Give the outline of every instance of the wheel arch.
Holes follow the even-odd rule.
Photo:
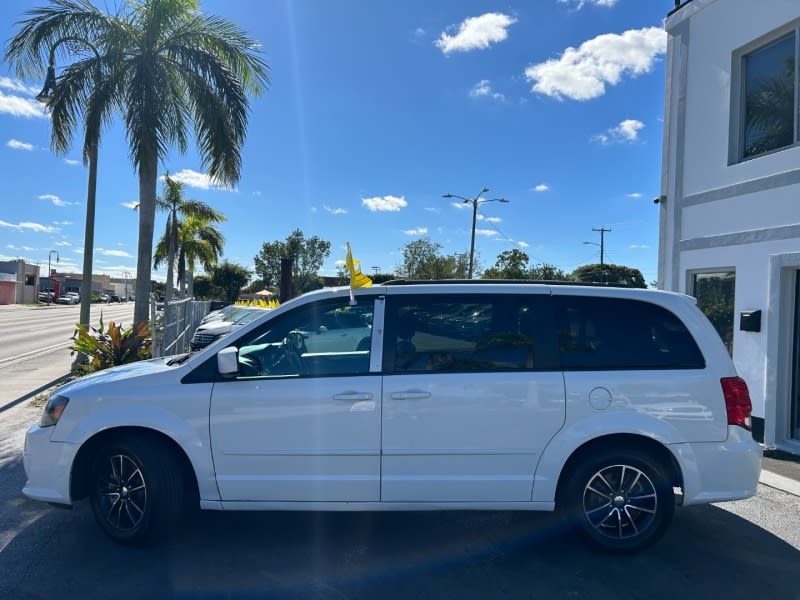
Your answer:
[[[560,471],[556,487],[555,501],[556,509],[564,505],[564,493],[568,480],[578,464],[588,455],[607,451],[632,450],[639,451],[646,454],[656,460],[669,476],[672,486],[683,489],[684,484],[682,471],[677,459],[665,445],[658,441],[645,435],[628,433],[615,433],[595,438],[587,441],[573,451]]]
[[[199,505],[199,489],[197,477],[191,461],[185,451],[175,440],[165,433],[150,428],[137,426],[121,426],[107,429],[97,433],[88,439],[82,444],[73,461],[70,476],[70,499],[74,501],[89,496],[91,465],[98,451],[106,444],[113,440],[126,436],[137,437],[141,439],[148,439],[165,446],[172,451],[179,467],[185,485],[185,489],[190,498]]]

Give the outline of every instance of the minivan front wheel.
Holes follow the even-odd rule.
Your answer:
[[[655,542],[664,534],[672,519],[674,511],[674,494],[670,480],[659,463],[646,455],[637,456],[632,454],[610,452],[588,459],[575,470],[568,486],[568,509],[570,518],[590,544],[605,550],[620,552],[629,552],[639,550]]]
[[[183,500],[183,488],[180,470],[170,449],[156,440],[142,439],[126,436],[105,445],[96,456],[92,466],[92,484],[90,500],[95,519],[106,534],[116,541],[124,543],[137,543],[167,534],[178,519]]]

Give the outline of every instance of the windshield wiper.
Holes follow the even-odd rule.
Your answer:
[[[189,352],[179,355],[177,355],[171,359],[166,363],[169,366],[182,364],[184,362],[193,354],[193,352]]]

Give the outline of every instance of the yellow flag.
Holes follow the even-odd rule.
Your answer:
[[[353,259],[349,242],[347,242],[347,252],[345,262],[345,266],[350,276],[350,288],[367,287],[372,286],[372,280],[367,276],[362,273],[358,267],[359,261]]]

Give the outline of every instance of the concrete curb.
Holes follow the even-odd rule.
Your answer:
[[[787,477],[762,469],[759,482],[764,485],[790,494],[795,496],[800,497],[800,483]]]

